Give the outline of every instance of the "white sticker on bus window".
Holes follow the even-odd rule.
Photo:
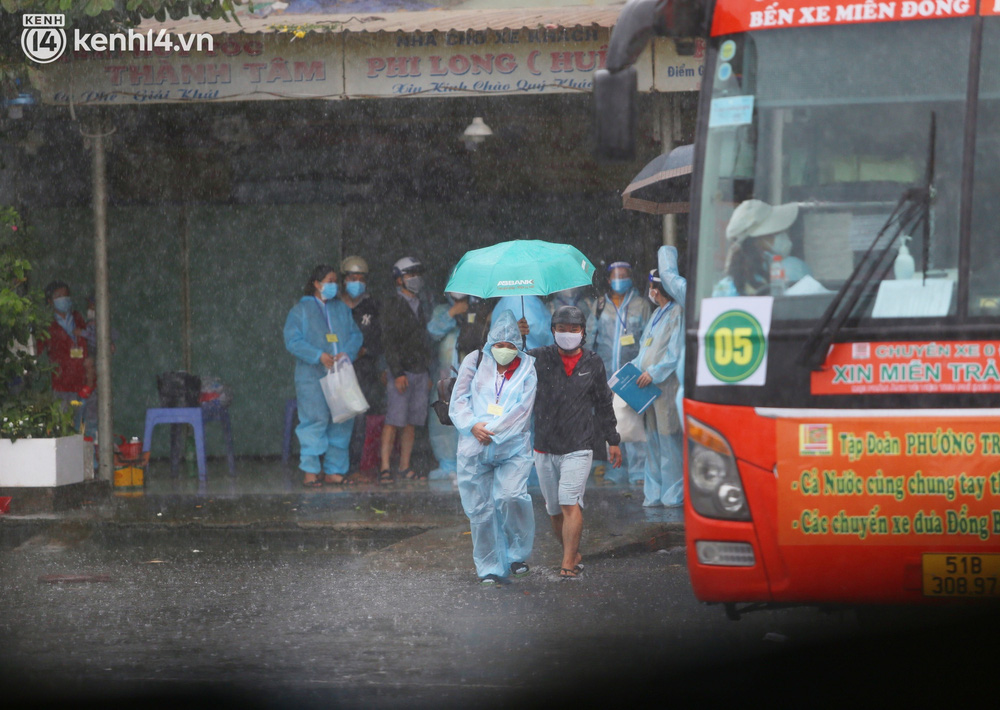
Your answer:
[[[754,95],[746,96],[720,97],[712,99],[709,120],[709,127],[720,127],[746,125],[751,123],[754,103]]]
[[[774,298],[768,297],[733,297],[709,298],[702,301],[698,335],[699,351],[696,384],[700,386],[727,385],[750,386],[760,386],[766,383],[768,339]]]

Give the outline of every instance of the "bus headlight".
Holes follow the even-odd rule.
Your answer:
[[[726,479],[726,461],[722,456],[711,450],[703,449],[692,456],[690,460],[690,473],[691,483],[701,491],[707,493],[711,493],[717,489],[722,481]]]
[[[734,455],[727,441],[720,434],[688,416],[687,421],[689,493],[693,508],[701,515],[712,518],[749,521],[751,517]]]

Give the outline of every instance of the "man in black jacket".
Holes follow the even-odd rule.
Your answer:
[[[535,424],[534,457],[540,485],[555,535],[563,547],[560,577],[567,580],[577,577],[582,569],[579,547],[583,522],[582,512],[584,491],[591,468],[595,446],[608,445],[608,458],[616,469],[622,464],[612,398],[603,362],[598,355],[580,346],[585,339],[586,316],[576,306],[562,306],[554,312],[551,325],[556,344],[528,351],[534,357],[538,381],[535,408]]]
[[[380,415],[384,410],[385,390],[380,381],[379,363],[382,356],[382,336],[379,309],[378,305],[367,288],[368,264],[361,256],[347,256],[341,263],[340,274],[341,287],[339,297],[351,310],[353,318],[364,338],[364,344],[352,364],[361,389],[369,405],[368,415]],[[349,447],[350,470],[359,470],[367,428],[367,416],[358,416],[355,420]]]
[[[382,346],[388,369],[387,390],[387,411],[381,442],[381,465],[378,482],[384,484],[394,481],[389,464],[397,429],[401,429],[399,472],[406,480],[426,480],[426,472],[418,473],[411,468],[410,462],[415,436],[415,427],[426,423],[430,385],[430,344],[426,329],[428,319],[418,295],[423,288],[423,265],[413,257],[405,257],[394,264],[393,269],[397,295],[386,302],[382,314]]]

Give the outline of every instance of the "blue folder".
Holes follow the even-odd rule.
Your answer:
[[[644,388],[639,387],[636,382],[642,373],[632,363],[626,363],[609,379],[608,383],[613,392],[623,399],[626,403],[638,413],[642,414],[661,393],[660,389],[651,383]]]

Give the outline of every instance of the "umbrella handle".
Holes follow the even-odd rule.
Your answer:
[[[522,315],[522,319],[526,317],[525,315],[524,296],[521,294]],[[526,351],[526,336],[522,334],[522,345],[524,350]]]

